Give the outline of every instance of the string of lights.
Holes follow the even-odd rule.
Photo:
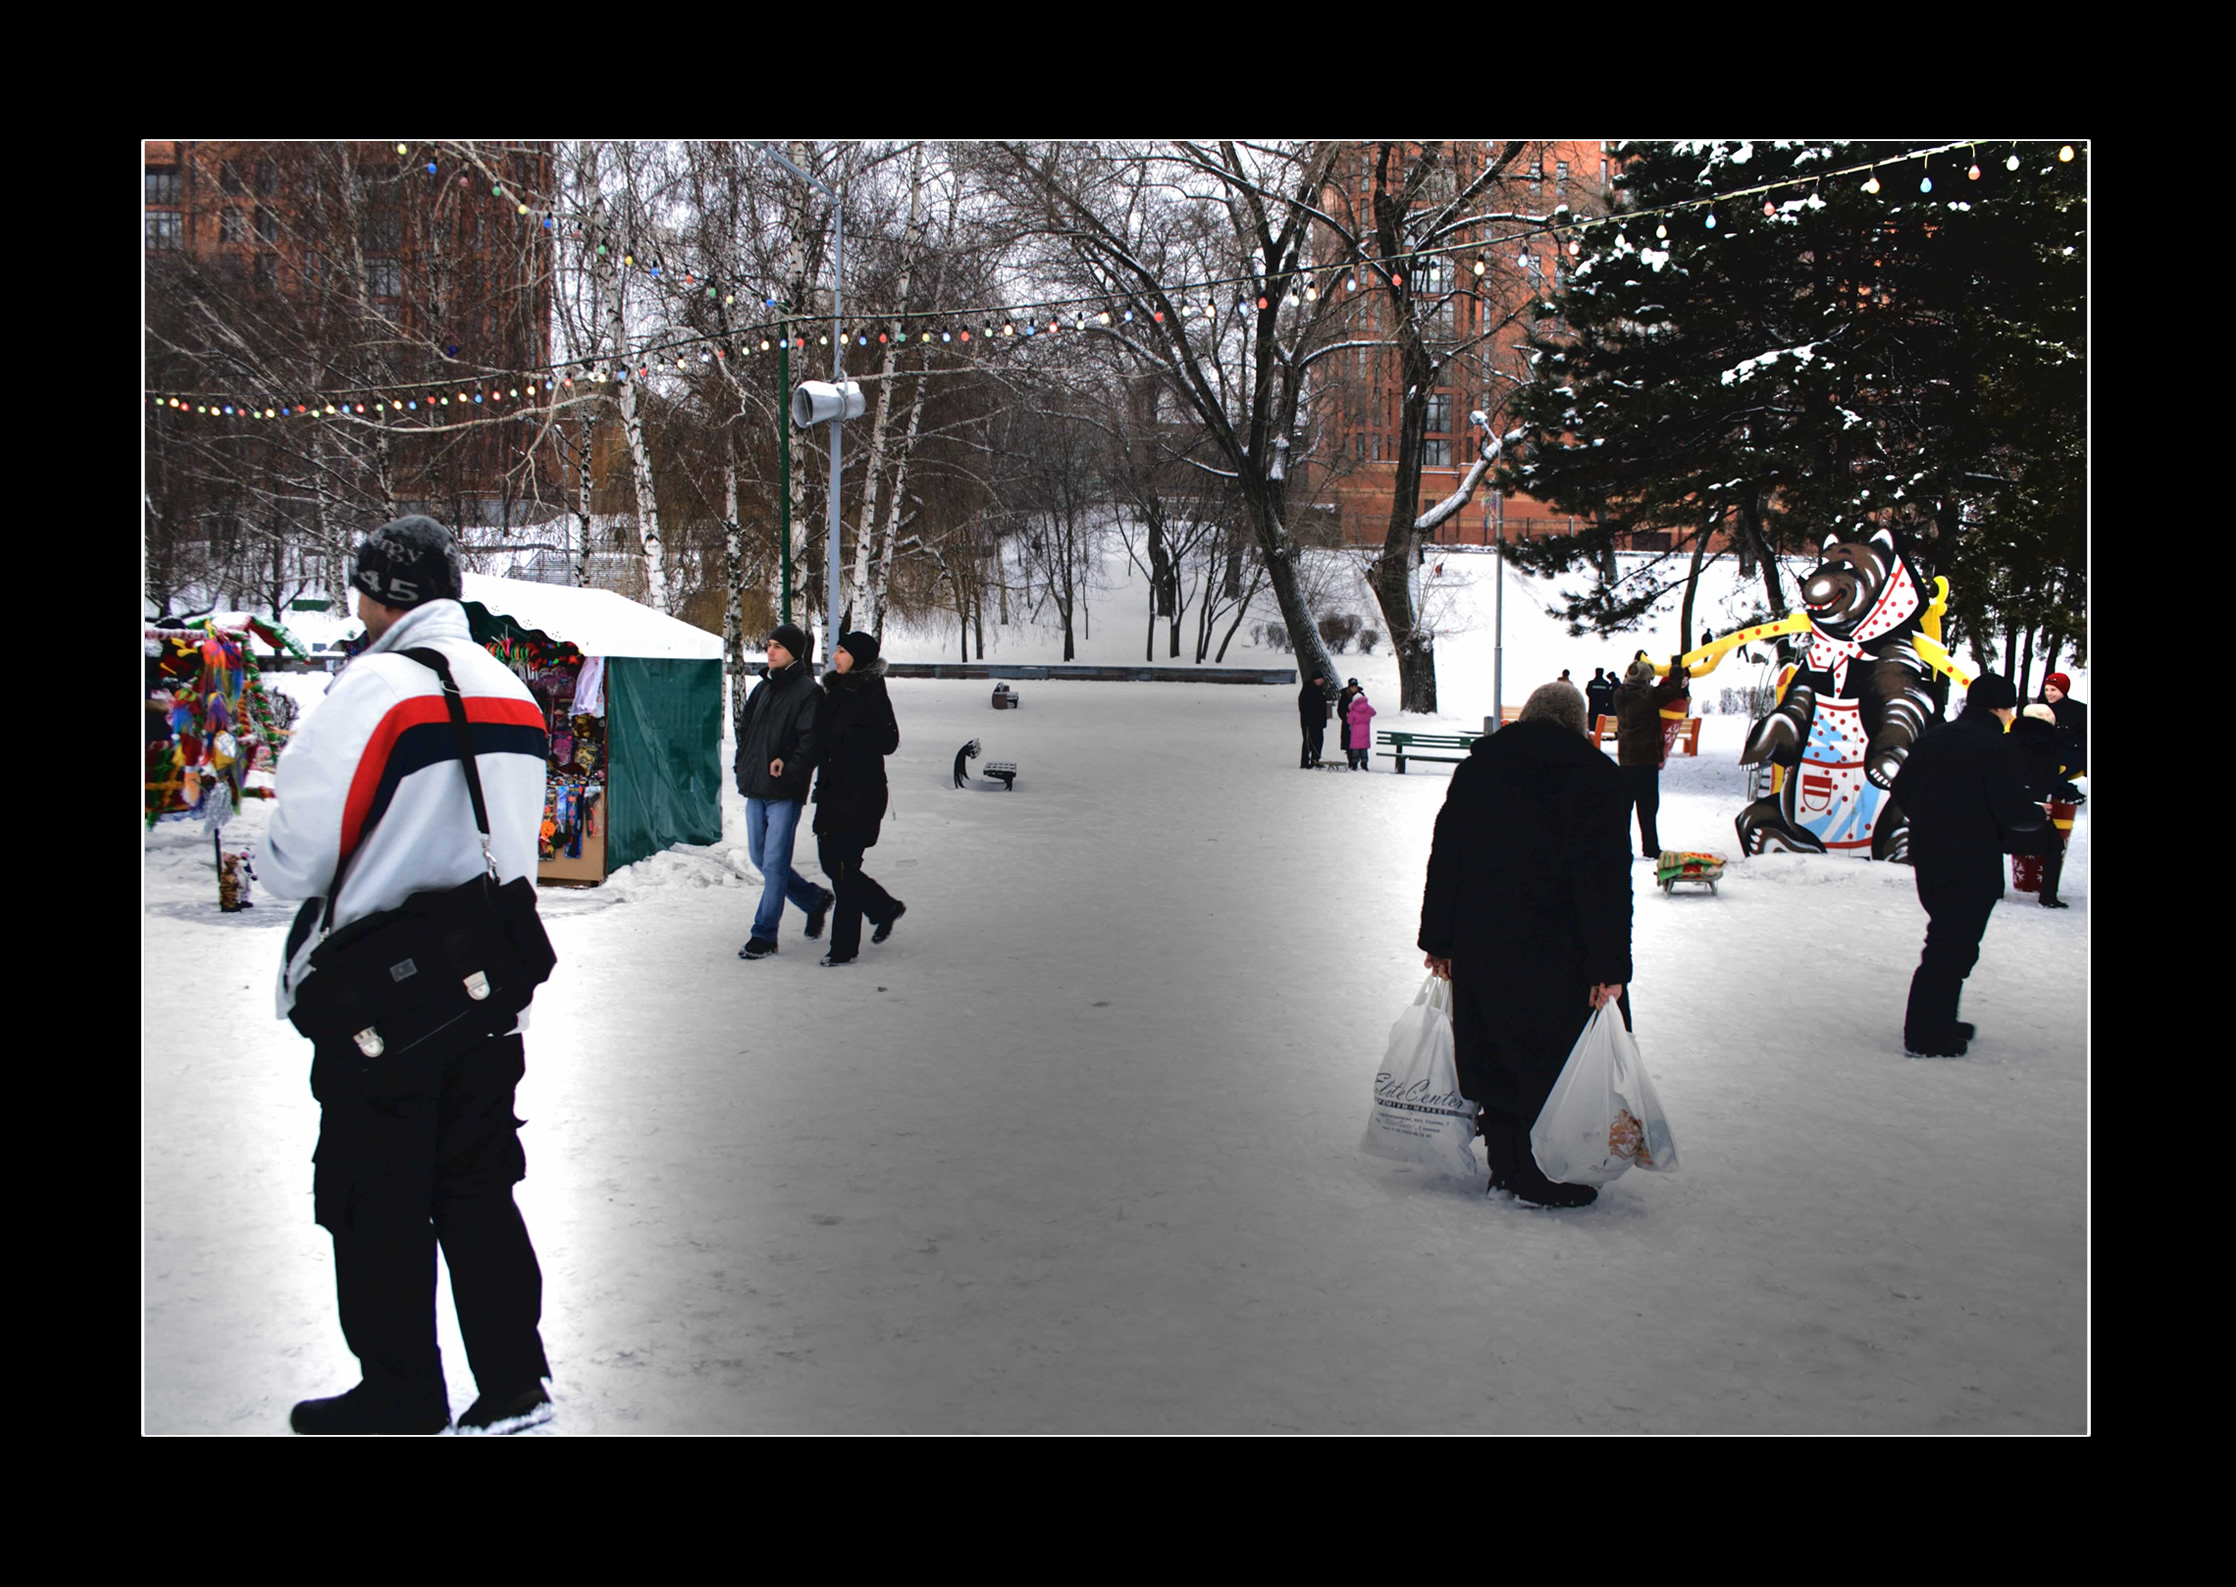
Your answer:
[[[1348,295],[1383,281],[1391,291],[1405,291],[1409,268],[1427,292],[1459,291],[1467,265],[1480,278],[1499,248],[1519,244],[1518,262],[1526,264],[1533,239],[1565,240],[1573,257],[1593,229],[1656,223],[1656,239],[1667,239],[1669,221],[1698,210],[1708,231],[1718,228],[1717,206],[1732,214],[1745,199],[1762,198],[1765,219],[1781,212],[1772,195],[1862,176],[1861,190],[1875,196],[1885,189],[1878,173],[1919,162],[1921,197],[1934,191],[1929,164],[1936,157],[1967,150],[1967,181],[1982,181],[1978,140],[1960,140],[1849,165],[1609,215],[1575,215],[1563,205],[1546,217],[1494,217],[1518,228],[1500,239],[1451,242],[1386,259],[1366,255],[1274,273],[1214,277],[1151,290],[1118,290],[1012,304],[979,304],[878,315],[839,331],[859,348],[899,343],[981,352],[1030,345],[1038,339],[1168,319],[1166,307],[1130,307],[1150,299],[1172,307],[1184,325],[1216,325],[1225,293],[1242,288],[1233,308],[1238,319],[1269,309],[1278,295],[1285,307],[1302,306],[1341,289]],[[724,331],[664,333],[629,353],[373,386],[333,387],[305,400],[249,399],[235,394],[149,389],[149,400],[158,410],[227,419],[415,416],[437,426],[476,407],[487,412],[517,403],[519,413],[579,396],[581,387],[650,379],[656,372],[712,364],[789,342],[795,350],[828,346],[831,333],[808,315],[778,315]],[[620,267],[666,282],[675,280],[657,258],[625,244]],[[686,269],[681,286],[734,307],[738,292]],[[2013,172],[2023,163],[2014,142],[2003,164]],[[517,216],[528,217],[532,208],[512,194]],[[2056,158],[2070,163],[2077,150],[2065,143]],[[761,308],[778,308],[776,297],[758,292]],[[492,197],[506,199],[504,184],[493,183]],[[542,228],[557,231],[553,216],[545,214]]]

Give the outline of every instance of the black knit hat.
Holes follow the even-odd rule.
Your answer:
[[[373,531],[358,548],[352,585],[383,605],[407,609],[432,600],[461,598],[463,581],[451,536],[437,521],[422,515],[410,515],[392,521]]]
[[[866,667],[875,662],[879,654],[879,643],[873,635],[863,630],[844,634],[839,641],[839,646],[849,653],[856,667]]]
[[[811,652],[811,641],[806,633],[797,625],[786,623],[773,628],[768,637],[773,642],[783,647],[797,660],[809,659]]]
[[[1968,687],[1964,709],[1966,713],[2016,708],[2018,700],[2015,688],[2009,680],[1992,672],[1982,674]]]

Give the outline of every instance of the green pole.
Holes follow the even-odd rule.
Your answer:
[[[781,580],[781,623],[788,625],[792,622],[792,570],[790,560],[790,542],[791,526],[789,492],[790,453],[789,444],[790,425],[787,405],[790,399],[789,358],[790,338],[788,320],[780,317],[778,418],[779,427],[781,527],[780,550]]]

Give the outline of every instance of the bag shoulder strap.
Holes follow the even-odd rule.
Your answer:
[[[487,874],[494,880],[496,871],[490,847],[491,832],[476,757],[460,693],[446,657],[432,648],[421,647],[393,652],[429,668],[437,673],[456,740],[458,756],[464,769]],[[320,930],[322,936],[332,928],[340,888],[348,870],[370,837],[378,818],[361,833],[357,848],[338,864],[326,898]]]

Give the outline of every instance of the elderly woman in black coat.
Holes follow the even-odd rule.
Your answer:
[[[1461,1092],[1479,1104],[1493,1191],[1511,1191],[1533,1205],[1578,1206],[1596,1199],[1596,1188],[1549,1181],[1534,1162],[1528,1134],[1592,1012],[1614,1000],[1629,1025],[1631,905],[1627,802],[1617,769],[1584,737],[1584,699],[1572,685],[1555,682],[1535,690],[1515,723],[1477,741],[1456,770],[1435,827],[1418,941],[1432,972],[1453,980],[1456,1059]]]
[[[833,654],[833,668],[821,679],[824,691],[815,733],[824,751],[814,796],[818,860],[836,893],[829,950],[820,963],[829,967],[853,962],[859,952],[862,921],[866,915],[875,928],[872,941],[883,942],[906,907],[862,871],[864,852],[876,844],[889,797],[884,758],[898,749],[898,732],[876,639],[866,632],[845,634]]]

